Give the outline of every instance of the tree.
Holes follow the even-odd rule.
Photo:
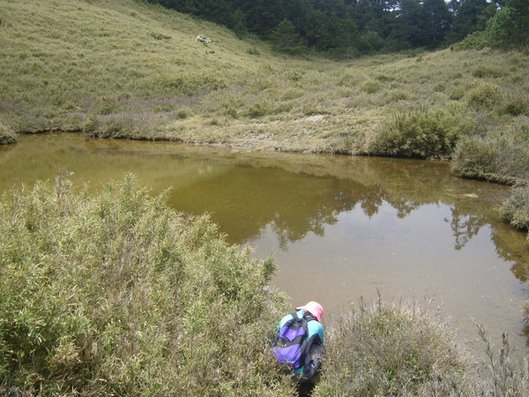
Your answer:
[[[507,0],[507,6],[511,11],[511,16],[513,24],[511,35],[512,40],[517,44],[523,43],[527,41],[529,37],[529,0]]]
[[[422,6],[422,14],[424,18],[422,21],[424,25],[425,43],[428,47],[438,47],[444,40],[444,38],[450,28],[451,20],[451,15],[448,9],[448,7],[444,0],[424,0]]]
[[[285,19],[278,24],[278,25],[273,31],[272,35],[272,39],[276,48],[281,51],[291,54],[300,54],[304,47],[304,42],[302,37],[297,33],[293,24],[289,20]]]
[[[425,35],[423,23],[421,21],[422,16],[421,13],[421,6],[418,0],[401,0],[400,9],[398,14],[395,28],[393,32],[393,37],[396,41],[400,42],[403,47],[418,47],[424,45],[424,39]]]
[[[486,0],[462,0],[464,1],[451,2],[450,5],[455,15],[453,21],[450,31],[447,36],[447,42],[452,43],[458,41],[466,37],[467,35],[476,31],[480,31],[485,29],[487,20],[495,14],[496,10],[496,6],[487,2]],[[454,3],[456,3],[457,7],[454,7]]]

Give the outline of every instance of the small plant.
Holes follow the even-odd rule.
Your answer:
[[[473,76],[479,78],[484,78],[489,77],[496,78],[501,77],[506,73],[501,70],[487,66],[483,65],[480,65],[473,70],[472,73]]]
[[[262,55],[261,54],[259,50],[255,47],[249,47],[246,52],[251,55],[258,56]]]
[[[504,96],[501,106],[501,112],[507,114],[514,116],[523,115],[521,114],[529,115],[529,101],[523,93],[518,91],[510,90]]]
[[[262,101],[254,104],[249,108],[248,112],[248,116],[252,118],[257,118],[262,117],[272,112],[272,108],[270,103],[267,101]]]
[[[523,138],[519,138],[520,134],[517,129],[510,129],[497,134],[490,133],[484,136],[471,136],[461,140],[458,144],[452,159],[452,169],[456,175],[469,178],[482,179],[499,183],[512,184],[519,180],[523,180],[529,178],[529,150],[527,147],[527,142],[523,142]]]
[[[361,89],[365,92],[369,94],[373,94],[381,90],[382,88],[382,84],[378,81],[372,80],[368,80],[362,85]]]
[[[185,119],[190,116],[188,111],[184,109],[179,109],[176,114],[177,118],[181,119]]]

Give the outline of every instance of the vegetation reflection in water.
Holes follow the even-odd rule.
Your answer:
[[[258,256],[274,255],[278,268],[276,283],[292,297],[294,303],[312,298],[320,300],[333,313],[362,296],[373,297],[379,288],[383,295],[394,297],[433,296],[468,338],[476,336],[471,318],[484,324],[494,335],[507,330],[519,346],[524,346],[522,312],[523,301],[529,298],[527,286],[529,258],[524,236],[501,222],[495,208],[508,191],[505,187],[451,177],[446,163],[384,159],[236,152],[218,148],[190,147],[167,143],[95,140],[64,134],[22,137],[20,144],[9,148],[0,147],[0,191],[22,182],[30,184],[39,179],[51,179],[61,171],[71,172],[73,181],[87,181],[93,189],[105,182],[131,172],[155,193],[171,188],[167,198],[173,208],[195,214],[209,212],[231,243],[252,244]]]

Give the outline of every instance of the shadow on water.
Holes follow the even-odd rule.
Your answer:
[[[453,293],[454,305],[475,289],[489,290],[500,284],[502,290],[491,296],[475,294],[477,316],[488,310],[492,323],[499,312],[509,312],[509,319],[517,333],[529,337],[529,327],[520,323],[519,301],[529,296],[526,283],[529,279],[529,252],[523,235],[502,223],[495,209],[508,192],[506,187],[451,177],[447,163],[373,158],[236,152],[215,148],[192,147],[158,142],[102,141],[67,134],[50,136],[22,136],[18,145],[0,149],[0,192],[20,183],[32,183],[38,179],[53,179],[61,169],[71,171],[74,182],[89,182],[92,189],[130,172],[155,193],[171,188],[168,199],[173,208],[193,214],[209,213],[230,242],[240,244],[250,243],[262,257],[273,253],[280,268],[278,277],[287,280],[298,277],[300,285],[297,290],[286,290],[295,299],[304,299],[314,293],[332,308],[335,300],[347,302],[366,288],[392,288],[395,293],[417,293],[413,284],[432,283],[431,289],[449,297],[457,288],[463,292]],[[519,283],[505,277],[504,266],[508,267]],[[303,282],[304,272],[315,276]],[[279,285],[290,287],[280,280]],[[436,285],[439,278],[446,279]]]

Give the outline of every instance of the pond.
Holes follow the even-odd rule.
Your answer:
[[[499,343],[501,333],[507,331],[518,351],[527,352],[528,329],[523,322],[523,306],[529,299],[529,250],[524,236],[500,221],[496,208],[508,193],[508,187],[460,179],[450,175],[448,164],[441,162],[317,155],[262,153],[181,145],[175,143],[98,140],[72,134],[23,136],[17,145],[0,147],[0,192],[22,183],[31,184],[37,180],[52,180],[58,173],[67,172],[75,183],[87,182],[94,191],[103,183],[121,178],[132,172],[140,183],[156,194],[169,188],[168,201],[173,208],[193,214],[209,213],[229,242],[250,245],[258,257],[272,256],[277,266],[274,284],[290,296],[294,305],[313,299],[323,304],[331,318],[362,298],[372,302],[379,292],[385,300],[430,299],[466,341],[472,343],[478,338],[473,320],[484,325],[495,342]]]

